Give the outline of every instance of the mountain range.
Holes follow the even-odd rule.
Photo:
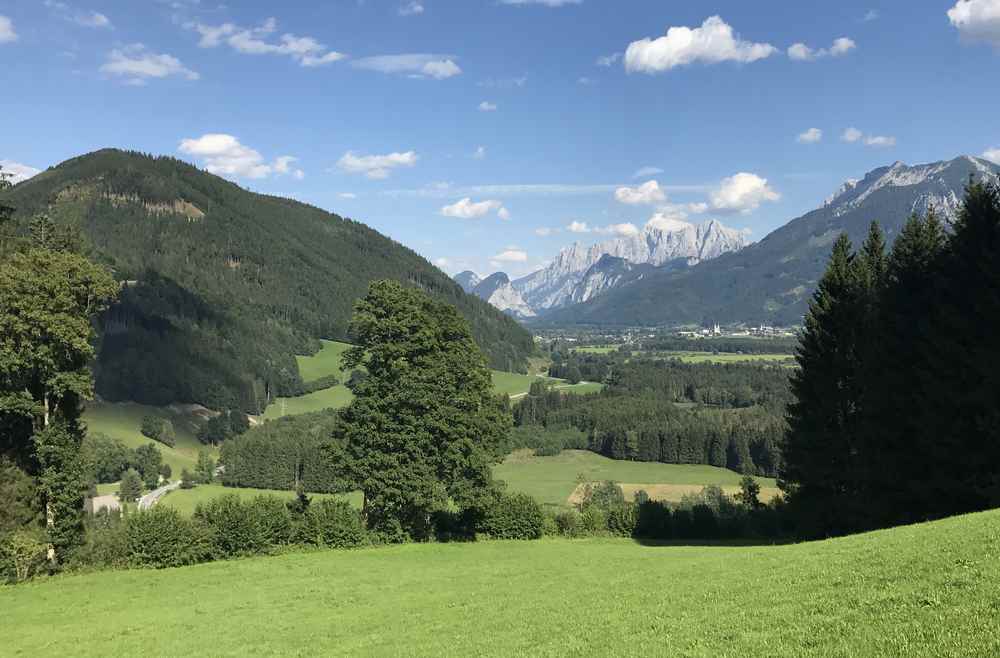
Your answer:
[[[293,200],[257,194],[179,160],[108,149],[71,159],[16,185],[0,199],[17,209],[15,231],[25,234],[31,217],[46,212],[60,229],[77,235],[82,252],[109,267],[123,286],[120,300],[102,316],[98,359],[95,368],[97,394],[108,400],[129,400],[152,404],[199,403],[214,409],[239,408],[258,414],[274,396],[300,394],[304,387],[294,355],[316,352],[320,338],[345,340],[353,307],[374,279],[395,279],[456,306],[470,324],[474,336],[494,368],[523,372],[534,347],[531,335],[513,319],[464,291],[423,257],[362,224]]]
[[[475,273],[468,271],[458,274],[455,278],[464,288],[502,310],[522,319],[532,318],[563,307],[586,302],[613,289],[633,283],[656,271],[682,270],[723,254],[741,250],[748,244],[743,232],[726,227],[714,219],[699,225],[677,220],[662,219],[657,222],[624,236],[587,246],[579,242],[563,249],[545,268],[513,281],[504,273],[498,272],[481,281]]]
[[[899,162],[873,170],[860,179],[847,181],[818,208],[783,225],[755,244],[708,253],[689,267],[658,266],[639,275],[622,277],[619,283],[576,296],[569,292],[570,304],[553,304],[550,311],[536,319],[538,324],[554,326],[582,325],[605,326],[676,326],[685,324],[728,323],[799,325],[811,295],[824,270],[834,241],[845,232],[857,246],[863,240],[871,221],[878,220],[891,244],[911,214],[925,214],[930,207],[949,222],[957,217],[966,184],[971,180],[1000,181],[1000,166],[978,157],[962,156],[951,160],[912,166]],[[608,254],[621,257],[633,264],[647,263],[641,250],[638,262],[609,249]],[[538,272],[527,278],[533,280],[545,278]],[[565,260],[566,250],[553,263]],[[530,302],[535,298],[528,294],[524,298]],[[603,247],[596,245],[592,250],[601,251]]]

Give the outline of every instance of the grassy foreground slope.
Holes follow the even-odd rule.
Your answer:
[[[659,655],[696,657],[922,656],[974,658],[1000,655],[1000,510],[828,541],[775,547],[655,547],[624,540],[557,540],[409,545],[350,552],[300,553],[167,570],[86,574],[0,590],[0,604],[11,632],[5,635],[4,655],[136,656],[357,655],[474,655],[478,656]]]

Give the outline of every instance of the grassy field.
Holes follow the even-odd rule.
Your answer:
[[[522,396],[528,393],[532,384],[537,381],[546,381],[562,391],[581,394],[594,392],[598,392],[603,388],[602,384],[589,382],[572,385],[568,384],[563,380],[536,375],[527,375],[493,370],[492,375],[494,390],[498,393],[516,397]]]
[[[571,351],[587,354],[597,354],[602,355],[609,354],[618,350],[619,349],[619,345],[605,345],[603,346],[588,346],[573,348]]]
[[[215,484],[209,485],[199,485],[192,489],[180,489],[169,492],[159,504],[173,508],[182,514],[188,516],[192,515],[197,505],[223,495],[232,494],[245,498],[251,498],[261,495],[274,495],[291,500],[296,495],[291,491],[276,491],[230,487]],[[361,505],[361,493],[345,495],[323,494],[309,494],[310,498],[316,501],[324,499],[343,498],[348,500],[359,509]]]
[[[544,505],[551,507],[566,506],[570,497],[580,482],[579,478],[586,482],[612,480],[622,484],[637,485],[631,491],[638,488],[650,489],[652,485],[690,485],[695,492],[705,485],[719,485],[725,487],[738,487],[741,476],[733,471],[704,465],[679,465],[648,462],[615,461],[589,451],[567,450],[556,456],[538,458],[526,449],[514,453],[494,469],[495,476],[506,481],[510,490],[528,493]],[[776,485],[773,479],[757,478],[763,488],[774,489]]]
[[[140,432],[142,418],[147,415],[159,416],[170,420],[174,427],[177,441],[174,449],[155,441],[163,457],[163,461],[171,466],[175,478],[178,477],[182,468],[193,469],[197,461],[198,451],[204,447],[195,436],[200,420],[190,414],[176,413],[168,408],[153,407],[132,403],[115,403],[89,402],[83,415],[83,419],[90,433],[101,433],[119,440],[132,449],[154,441],[144,436]]]
[[[747,547],[701,546],[646,546],[625,539],[559,540],[406,545],[356,551],[297,553],[159,571],[128,571],[72,575],[0,590],[0,603],[7,629],[3,651],[6,656],[356,656],[679,656],[688,658],[922,656],[941,658],[985,658],[1000,655],[1000,510],[839,539],[796,545]]]
[[[279,398],[267,408],[263,415],[263,419],[276,419],[286,415],[299,415],[329,408],[337,409],[347,406],[353,398],[353,393],[344,385],[342,384],[301,396],[289,398]]]
[[[329,375],[335,375],[341,380],[346,379],[348,373],[343,373],[340,369],[343,355],[351,346],[346,343],[322,340],[322,349],[314,356],[296,356],[301,377],[304,382],[310,382]]]

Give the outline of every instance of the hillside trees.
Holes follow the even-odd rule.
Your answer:
[[[492,493],[491,464],[499,460],[511,424],[510,413],[492,391],[491,376],[484,357],[473,340],[467,323],[452,307],[392,281],[376,281],[356,307],[350,328],[354,346],[344,357],[345,369],[364,365],[369,376],[355,386],[355,399],[342,413],[341,424],[334,433],[345,449],[338,457],[364,495],[363,514],[368,527],[389,538],[427,539],[431,531],[430,514],[453,502],[460,508],[483,507]]]
[[[85,477],[79,454],[83,431],[79,419],[82,401],[92,395],[92,379],[89,365],[94,355],[92,318],[106,307],[117,293],[117,285],[106,271],[78,254],[60,250],[60,244],[46,228],[49,222],[43,219],[35,224],[38,231],[24,249],[7,255],[0,269],[0,451],[32,475],[38,476],[43,495],[54,558],[74,544],[81,532],[80,517]]]
[[[953,233],[948,237],[933,212],[923,219],[913,218],[904,227],[878,277],[878,246],[872,238],[859,255],[852,255],[846,239],[839,240],[808,315],[799,356],[801,370],[792,381],[797,401],[790,408],[782,477],[792,507],[806,523],[803,530],[810,535],[836,534],[891,524],[918,521],[1000,505],[1000,356],[995,330],[1000,324],[1000,190],[978,183],[970,183]]]

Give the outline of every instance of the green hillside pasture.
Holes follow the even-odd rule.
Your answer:
[[[336,386],[321,390],[302,396],[287,398],[278,398],[275,402],[268,406],[262,417],[267,420],[275,419],[288,415],[299,415],[329,409],[338,409],[347,406],[353,398],[351,391],[345,385],[341,384]]]
[[[193,469],[196,463],[199,450],[205,447],[196,439],[195,434],[202,419],[196,413],[175,411],[170,408],[146,406],[134,403],[122,403],[88,402],[83,417],[88,433],[102,433],[111,438],[117,439],[132,449],[151,442],[155,443],[163,456],[163,461],[170,465],[175,479],[179,476],[182,468]],[[174,427],[176,438],[176,446],[172,448],[143,436],[140,432],[142,418],[147,415],[152,415],[170,420]]]
[[[571,351],[587,354],[591,354],[606,355],[617,351],[620,346],[616,345],[605,345],[601,346],[588,346],[572,348]]]
[[[192,516],[198,504],[206,502],[224,495],[236,495],[242,498],[251,498],[262,495],[274,495],[289,500],[295,498],[295,493],[291,491],[279,491],[229,487],[216,484],[209,485],[199,485],[192,489],[179,489],[172,491],[165,496],[159,504],[174,508],[183,515]],[[359,492],[345,495],[325,494],[308,494],[313,501],[342,498],[348,500],[357,508],[361,508],[361,494]]]
[[[331,375],[336,376],[341,380],[345,380],[349,374],[340,371],[343,355],[351,346],[346,343],[323,340],[321,350],[313,356],[296,356],[301,377],[304,382],[311,382]]]
[[[506,394],[516,399],[525,395],[529,392],[531,385],[537,381],[543,381],[552,384],[557,388],[564,391],[578,394],[598,392],[604,387],[600,384],[588,382],[572,385],[568,384],[563,380],[541,376],[513,373],[493,370],[492,377],[494,390],[499,394]]]
[[[494,468],[494,476],[507,482],[509,490],[527,493],[547,507],[564,507],[569,505],[569,499],[580,483],[610,480],[621,483],[641,483],[643,487],[651,488],[655,485],[686,485],[695,493],[708,484],[726,487],[738,487],[742,475],[729,470],[705,465],[683,465],[613,460],[589,451],[565,450],[557,456],[537,457],[529,450],[518,450],[508,456],[504,462]],[[775,489],[775,480],[767,478],[757,478],[762,488]]]
[[[1000,655],[997,593],[1000,589],[1000,512],[994,511],[832,540],[786,546],[650,546],[623,539],[600,539],[411,544],[364,550],[303,552],[156,571],[123,571],[71,575],[0,589],[0,606],[6,618],[5,655],[101,657],[164,656],[683,656],[689,658],[815,658],[859,656],[933,656],[937,658],[986,658]]]

